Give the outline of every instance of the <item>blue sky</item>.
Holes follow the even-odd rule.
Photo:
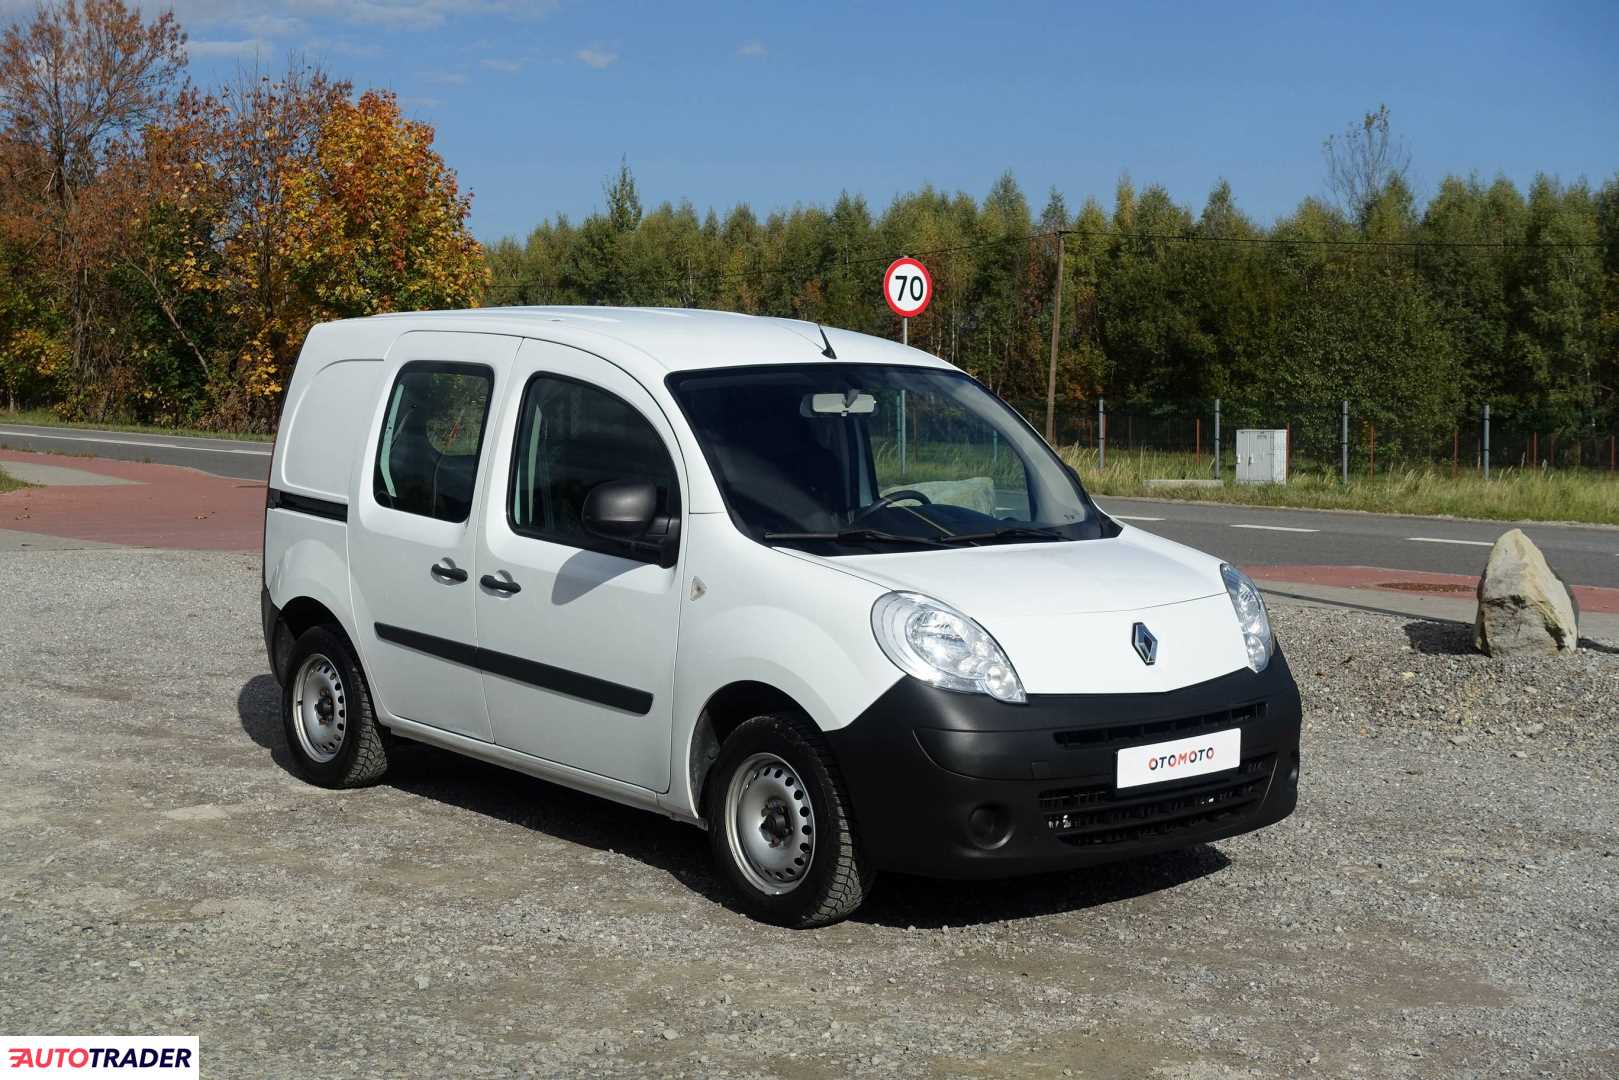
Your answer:
[[[208,83],[260,55],[273,67],[298,49],[355,83],[395,89],[410,113],[437,126],[440,150],[475,195],[472,225],[481,240],[522,233],[556,211],[579,217],[600,204],[604,179],[627,156],[646,204],[688,198],[701,208],[747,202],[758,210],[833,199],[843,189],[866,194],[874,209],[924,182],[981,196],[1001,171],[1012,168],[1037,211],[1053,184],[1076,206],[1089,194],[1108,204],[1119,174],[1165,185],[1177,200],[1199,208],[1212,185],[1226,177],[1245,211],[1266,223],[1323,189],[1322,139],[1384,101],[1409,144],[1418,193],[1428,194],[1447,173],[1504,174],[1524,186],[1538,170],[1599,183],[1619,170],[1619,3],[1280,4],[882,3],[602,3],[481,0],[176,0],[192,38],[194,77]],[[0,0],[0,12],[15,14],[23,0]]]

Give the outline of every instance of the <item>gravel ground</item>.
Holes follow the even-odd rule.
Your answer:
[[[1279,826],[1213,846],[1079,874],[974,886],[889,877],[857,918],[824,931],[791,933],[754,924],[727,907],[699,831],[419,747],[406,754],[383,787],[340,794],[314,789],[290,776],[257,628],[257,556],[108,550],[0,553],[0,762],[0,1032],[199,1034],[208,1077],[468,1075],[1246,1077],[1612,1076],[1619,1073],[1619,649],[1596,642],[1576,659],[1508,666],[1469,655],[1466,628],[1342,611],[1280,610],[1276,618],[1306,698],[1305,779],[1299,812]]]

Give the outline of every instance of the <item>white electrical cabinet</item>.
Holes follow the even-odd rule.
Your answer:
[[[1241,484],[1285,484],[1287,480],[1288,450],[1288,432],[1284,429],[1239,429],[1236,434],[1236,481]]]

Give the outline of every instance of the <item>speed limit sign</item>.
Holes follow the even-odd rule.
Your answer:
[[[900,317],[907,319],[920,315],[928,306],[932,298],[932,281],[927,269],[917,259],[902,256],[887,267],[884,277],[884,294],[889,307]]]

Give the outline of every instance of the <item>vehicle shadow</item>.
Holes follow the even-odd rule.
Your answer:
[[[291,753],[286,744],[281,717],[282,688],[269,673],[255,676],[242,686],[238,694],[238,715],[243,730],[255,744],[270,751],[272,761],[284,771],[291,773],[293,769]]]
[[[851,917],[851,921],[893,927],[935,929],[945,926],[959,927],[1085,910],[1170,889],[1222,871],[1231,865],[1229,858],[1208,844],[1079,870],[999,880],[979,881],[944,881],[897,874],[884,875],[868,903]]]
[[[390,766],[383,785],[589,848],[621,854],[663,871],[714,902],[733,907],[722,882],[713,876],[703,832],[653,813],[627,807],[543,780],[409,740],[396,739],[390,748]],[[275,765],[295,775],[281,720],[281,689],[268,673],[250,679],[237,694],[241,729],[258,745],[268,750]]]
[[[613,851],[665,873],[713,903],[742,915],[726,883],[714,873],[706,835],[695,827],[419,743],[398,739],[390,753],[390,767],[383,785],[594,850]],[[1178,886],[1225,869],[1231,861],[1211,846],[1204,846],[1077,871],[998,881],[946,881],[885,874],[867,903],[850,921],[882,926],[932,928],[1003,921],[1087,909]],[[241,728],[282,770],[293,771],[280,717],[281,689],[268,673],[250,679],[237,694]]]
[[[1445,620],[1416,620],[1405,624],[1403,629],[1413,650],[1421,654],[1453,656],[1480,654],[1474,643],[1474,626],[1470,623]],[[1604,654],[1619,655],[1619,648],[1582,637],[1579,642],[1579,649]]]

